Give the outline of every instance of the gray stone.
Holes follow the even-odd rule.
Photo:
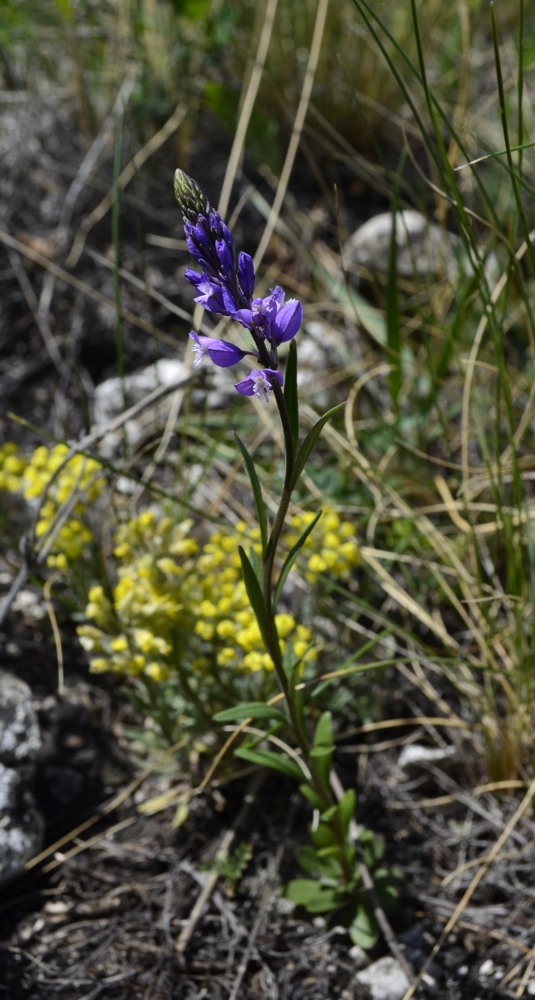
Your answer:
[[[429,773],[428,764],[447,773],[451,770],[452,765],[457,754],[457,748],[453,746],[442,748],[437,748],[416,744],[412,744],[403,749],[398,759],[398,766],[410,781]]]
[[[190,369],[181,361],[174,359],[160,359],[156,363],[127,376],[122,380],[118,376],[108,379],[98,385],[95,390],[93,414],[95,427],[104,427],[124,410],[125,400],[127,408],[139,402],[152,391],[160,386],[171,386],[190,374]],[[157,417],[165,419],[170,406],[170,397],[165,397],[154,406],[147,408],[137,419],[127,421],[123,428],[106,436],[99,446],[102,454],[110,458],[122,444],[124,432],[130,445],[135,448],[149,428],[154,428],[154,422]]]
[[[355,980],[369,989],[372,1000],[401,1000],[410,985],[406,975],[400,964],[393,957],[387,956],[373,963],[366,968],[356,974]]]
[[[349,956],[357,969],[363,969],[370,965],[370,959],[366,951],[359,945],[355,944],[349,949]]]
[[[30,791],[26,789],[18,771],[0,764],[0,887],[23,873],[25,863],[41,850],[44,831],[44,820]]]
[[[9,765],[23,764],[35,758],[41,747],[41,740],[37,718],[32,705],[31,690],[25,682],[5,671],[0,671],[0,762]]]
[[[408,209],[396,213],[396,269],[399,276],[409,278],[444,278],[454,283],[461,274],[472,275],[474,268],[463,247],[459,236],[429,221],[426,217],[416,210]],[[387,273],[388,266],[392,227],[392,213],[386,212],[374,216],[356,230],[346,242],[343,251],[343,260],[350,272],[353,264],[374,272]],[[494,285],[498,279],[500,271],[499,260],[492,250],[484,259],[484,269],[490,285]]]
[[[420,212],[410,209],[398,212],[396,216],[396,267],[398,275],[405,277],[424,276],[456,278],[459,270],[455,252],[461,246],[458,237],[430,222]],[[387,272],[392,229],[392,213],[386,212],[374,216],[356,230],[346,243],[343,252],[344,261],[383,273]]]

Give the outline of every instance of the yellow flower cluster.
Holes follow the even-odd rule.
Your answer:
[[[327,572],[339,578],[347,578],[351,569],[360,564],[360,552],[355,538],[354,527],[350,522],[342,521],[337,513],[329,508],[324,508],[322,515],[304,544],[302,551],[307,565],[306,577],[309,582],[315,582],[320,573]],[[285,535],[284,542],[292,547],[314,519],[315,515],[309,512],[292,516],[290,520],[291,531]]]
[[[273,664],[263,645],[262,638],[242,581],[238,545],[259,550],[259,529],[249,530],[244,522],[212,533],[201,550],[190,536],[192,522],[187,520],[177,524],[171,517],[159,517],[149,509],[117,530],[115,550],[118,582],[108,597],[101,586],[92,588],[85,614],[92,623],[79,628],[81,643],[91,654],[98,653],[91,661],[91,670],[95,672],[111,671],[131,675],[144,675],[158,682],[183,669],[219,675],[222,667],[242,674],[273,670]],[[306,662],[316,658],[310,630],[296,622],[291,614],[281,613],[276,620],[282,649],[291,640],[296,655]]]
[[[22,482],[22,476],[27,465],[27,460],[19,454],[17,447],[13,442],[7,442],[0,447],[0,489],[12,493],[16,493],[21,490]]]
[[[39,500],[48,487],[46,498],[42,506],[36,528],[36,538],[43,538],[49,531],[61,507],[65,505],[68,515],[55,536],[46,564],[61,569],[65,569],[69,561],[79,558],[85,548],[92,540],[91,530],[81,519],[88,505],[92,503],[101,495],[104,485],[101,466],[98,462],[82,455],[76,455],[63,465],[69,449],[67,445],[59,444],[49,449],[44,446],[38,447],[28,459],[20,454],[13,443],[9,442],[0,447],[0,488],[12,493],[21,493],[27,501]]]
[[[198,569],[202,600],[198,606],[199,616],[195,626],[195,633],[208,642],[224,643],[217,653],[217,663],[222,666],[238,666],[254,672],[274,669],[271,657],[264,650],[263,641],[242,580],[240,559],[238,549],[241,544],[247,552],[252,548],[260,555],[260,532],[258,528],[248,529],[244,522],[238,522],[233,529],[212,533],[198,561]],[[283,652],[288,638],[293,645],[296,656],[306,661],[316,658],[316,652],[311,648],[312,638],[310,630],[296,623],[292,615],[283,613],[276,616],[276,624]]]

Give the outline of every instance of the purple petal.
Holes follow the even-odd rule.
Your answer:
[[[197,367],[203,355],[207,353],[210,359],[216,366],[224,368],[232,366],[244,358],[247,352],[243,351],[233,344],[219,339],[198,335],[192,330],[189,335],[195,343],[194,351],[199,359],[194,362]]]
[[[224,303],[226,312],[233,317],[237,310],[237,306],[235,301],[232,295],[228,289],[224,284],[222,287],[222,296]]]
[[[221,216],[217,212],[213,211],[209,214],[209,225],[212,232],[218,240],[222,238],[222,230],[221,226],[222,222]]]
[[[211,242],[210,237],[202,223],[204,220],[201,218],[193,229],[192,236],[196,243],[205,250],[209,251],[211,247]]]
[[[206,310],[216,313],[227,313],[221,287],[215,283],[209,280],[208,275],[203,275],[204,280],[198,284],[196,291],[197,291],[194,301],[202,305]]]
[[[215,245],[218,258],[223,269],[227,277],[231,277],[234,270],[234,265],[228,245],[224,240],[218,240]]]
[[[267,377],[268,377],[271,383],[277,382],[281,388],[283,385],[283,376],[281,372],[277,370],[266,368],[262,374]]]
[[[249,330],[254,326],[253,319],[253,312],[249,309],[240,309],[232,314],[232,318],[240,323]]]
[[[197,245],[191,235],[186,235],[186,242],[189,252],[194,259],[200,263],[202,258],[202,253],[197,246]]]
[[[302,305],[299,301],[294,299],[289,301],[281,307],[272,322],[271,329],[271,335],[272,339],[277,345],[291,340],[297,333],[302,323],[303,313]]]
[[[247,377],[235,384],[236,390],[241,394],[245,396],[250,396],[254,395],[255,391],[255,383],[252,377]]]
[[[247,298],[250,299],[253,293],[255,280],[255,275],[253,261],[249,254],[240,251],[238,266],[238,274],[241,287]]]
[[[269,400],[268,394],[273,388],[273,383],[277,382],[281,387],[283,383],[283,376],[279,371],[267,368],[263,370],[253,370],[248,377],[235,384],[237,391],[243,395],[250,396],[255,395],[259,398],[264,398],[267,404]]]
[[[227,244],[231,253],[235,253],[235,249],[233,237],[229,229],[223,220],[221,220],[221,229],[223,236],[223,238]]]
[[[194,286],[196,287],[202,282],[209,277],[205,274],[200,274],[192,269],[190,268],[186,268],[184,274],[185,279]]]

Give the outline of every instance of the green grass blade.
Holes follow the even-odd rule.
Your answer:
[[[299,419],[298,400],[297,377],[297,347],[294,339],[290,344],[289,353],[286,367],[284,387],[284,396],[288,412],[295,454],[297,452],[299,436]]]
[[[530,232],[520,194],[517,175],[512,158],[512,151],[510,146],[505,97],[497,28],[493,2],[490,6],[496,73],[499,97],[500,115],[512,185],[515,199],[524,237],[527,244],[527,251],[533,273],[535,276],[535,254],[530,237]]]
[[[266,616],[261,588],[255,571],[242,546],[238,547],[242,568],[243,578],[248,597],[256,617],[261,633],[265,639],[268,630],[267,625]]]
[[[323,428],[330,418],[339,410],[346,405],[345,402],[337,405],[329,410],[318,420],[305,439],[297,456],[293,472],[291,488],[294,489],[305,466],[307,460]]]
[[[239,436],[235,432],[235,437],[241,452],[251,485],[253,493],[258,522],[261,534],[262,554],[264,559],[267,548],[267,521],[260,483],[258,477],[254,463],[247,449]]]
[[[388,360],[391,367],[388,378],[391,396],[395,415],[399,414],[399,396],[402,378],[401,363],[401,335],[397,280],[397,197],[395,195],[392,206],[392,226],[388,259],[387,288],[387,308],[386,312]]]
[[[275,719],[280,722],[287,723],[287,718],[281,710],[261,702],[251,702],[235,706],[234,708],[224,710],[216,714],[212,719],[216,722],[225,723],[248,718],[259,719]]]
[[[236,756],[249,762],[278,771],[290,777],[299,782],[303,781],[303,772],[299,766],[291,760],[271,751],[263,750],[251,750],[245,747],[240,747],[235,752]]]
[[[300,550],[303,546],[322,514],[322,511],[319,511],[315,518],[307,527],[289,553],[283,565],[280,576],[275,589],[273,600],[274,609],[277,606],[284,584]]]

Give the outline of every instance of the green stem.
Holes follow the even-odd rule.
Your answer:
[[[274,562],[280,538],[284,526],[294,486],[295,450],[290,422],[285,397],[280,387],[274,383],[273,390],[279,413],[284,437],[285,453],[285,476],[279,506],[268,542],[263,568],[262,588],[267,628],[265,639],[267,648],[273,662],[282,689],[284,693],[296,741],[311,772],[311,783],[327,810],[335,803],[330,787],[326,786],[317,773],[315,768],[310,766],[310,742],[299,712],[291,685],[286,674],[281,654],[275,619],[277,608],[272,596]],[[330,824],[336,841],[341,850],[341,861],[346,882],[351,881],[351,872],[346,853],[347,841],[338,816],[334,816]]]

